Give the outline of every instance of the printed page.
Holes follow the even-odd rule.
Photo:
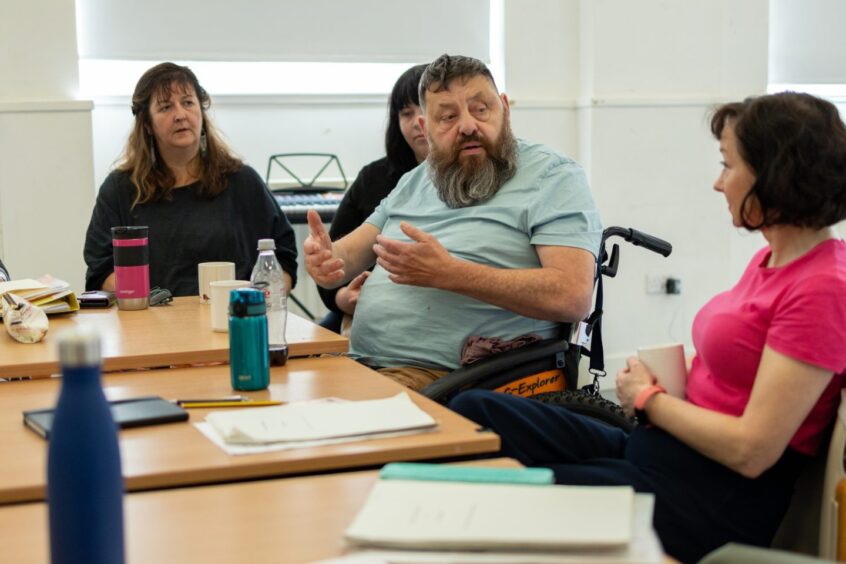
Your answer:
[[[634,528],[633,539],[628,545],[604,549],[581,550],[577,548],[573,549],[558,549],[553,552],[507,550],[487,551],[433,551],[386,549],[375,549],[355,550],[337,558],[321,561],[321,564],[520,564],[664,564],[667,560],[664,555],[663,548],[652,526],[654,498],[651,494],[635,494],[634,505]]]
[[[44,275],[37,280],[29,279],[20,279],[4,282],[0,282],[0,294],[11,292],[29,301],[33,301],[54,294],[70,290],[69,284],[63,280],[57,279],[49,275]]]
[[[541,486],[431,482],[391,480],[377,482],[364,506],[346,532],[345,537],[354,544],[372,546],[429,549],[536,549],[620,547],[632,541],[634,491],[629,487]]]
[[[414,404],[405,392],[390,398],[374,400],[324,403],[310,402],[273,407],[213,412],[205,419],[227,443],[242,444],[256,444],[286,441],[303,441],[435,427],[436,423],[431,417]]]
[[[10,281],[0,282],[0,294],[8,292],[12,292],[21,295],[25,294],[29,291],[34,293],[30,291],[41,291],[48,287],[44,284],[32,279],[17,279]]]

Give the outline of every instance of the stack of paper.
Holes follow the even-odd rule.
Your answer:
[[[38,279],[19,279],[6,282],[0,282],[0,294],[10,292],[27,300],[32,304],[41,308],[45,313],[50,314],[77,311],[79,306],[76,296],[68,283],[48,275],[44,275]],[[0,311],[0,318],[3,312]]]
[[[651,494],[634,494],[633,506],[632,539],[624,545],[607,547],[569,547],[552,550],[540,550],[536,548],[512,549],[493,549],[486,547],[479,550],[467,549],[444,551],[436,551],[426,547],[399,549],[385,549],[371,548],[352,551],[341,557],[320,562],[323,564],[439,564],[525,564],[530,562],[534,564],[607,564],[615,563],[638,564],[660,564],[666,561],[662,547],[652,526],[654,498]],[[500,514],[505,520],[511,515],[521,518],[532,513],[533,509],[521,506]],[[585,510],[579,507],[570,507],[574,511]],[[564,527],[559,527],[554,534],[560,533]],[[547,490],[546,485],[538,489]]]
[[[215,412],[208,415],[206,421],[217,435],[227,444],[254,445],[368,436],[401,431],[422,430],[435,427],[436,423],[429,415],[414,404],[406,393],[401,393],[393,397],[375,400],[342,402],[306,402],[268,408],[243,409]]]
[[[629,487],[548,486],[459,483],[390,480],[381,480],[376,484],[364,506],[345,533],[346,539],[357,545],[396,548],[492,550],[549,550],[582,548],[599,549],[626,546],[632,539],[634,491]]]

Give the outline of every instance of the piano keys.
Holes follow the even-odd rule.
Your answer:
[[[334,218],[340,203],[344,195],[344,191],[314,192],[307,193],[291,191],[274,191],[273,196],[291,224],[307,224],[307,209],[316,209],[324,223],[330,223]]]

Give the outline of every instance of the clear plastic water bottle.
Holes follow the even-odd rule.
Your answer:
[[[78,329],[60,335],[58,343],[63,379],[49,440],[47,467],[47,496],[49,516],[51,563],[120,563],[124,562],[123,484],[116,426],[101,386],[100,336],[90,330]]]
[[[287,313],[287,299],[284,272],[274,253],[276,248],[274,239],[261,239],[258,243],[259,256],[251,275],[251,283],[254,288],[264,291],[267,311],[269,358],[271,366],[282,366],[286,364],[288,356],[288,348],[285,336]]]

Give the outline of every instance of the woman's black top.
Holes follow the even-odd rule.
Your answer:
[[[173,190],[170,199],[131,206],[137,192],[128,172],[114,171],[107,177],[100,189],[86,235],[84,258],[87,265],[86,290],[100,290],[105,279],[114,271],[111,226],[149,226],[150,285],[171,290],[174,296],[198,295],[198,263],[214,261],[230,261],[236,264],[236,279],[248,280],[258,255],[257,242],[263,238],[273,238],[276,243],[276,255],[283,269],[296,283],[297,253],[293,229],[256,171],[245,165],[228,177],[226,189],[212,200],[196,195],[197,183]]]
[[[340,204],[329,231],[330,237],[334,241],[353,231],[363,223],[372,213],[378,205],[394,188],[407,170],[398,170],[384,157],[369,164],[362,168],[351,187],[349,188]],[[333,311],[341,313],[335,302],[335,298],[339,288],[333,289],[326,289],[318,286],[318,291],[326,307]]]

